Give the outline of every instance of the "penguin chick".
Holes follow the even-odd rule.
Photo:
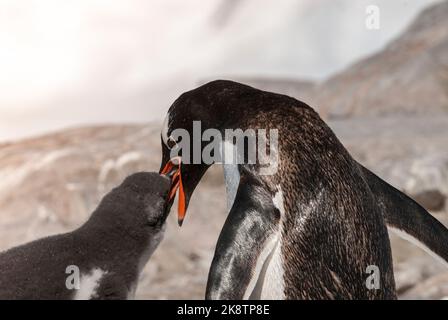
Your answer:
[[[134,297],[139,276],[143,268],[162,239],[166,220],[171,204],[166,201],[171,184],[169,178],[155,173],[142,173],[134,174],[126,178],[123,183],[107,194],[102,200],[87,222],[75,231],[64,234],[52,236],[13,248],[0,254],[0,299],[77,299],[81,300],[94,299],[128,299]]]

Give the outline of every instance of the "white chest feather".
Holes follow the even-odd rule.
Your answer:
[[[281,300],[285,298],[284,295],[283,262],[281,250],[281,235],[278,233],[266,242],[264,249],[258,258],[257,263],[253,277],[248,287],[244,296],[244,299],[257,300]]]
[[[284,273],[283,266],[284,262],[281,248],[282,246],[282,226],[280,222],[278,231],[267,241],[264,251],[268,252],[267,256],[264,260],[264,254],[260,255],[263,266],[259,274],[257,283],[250,297],[252,299],[281,300],[285,299],[284,288]],[[283,194],[280,186],[276,186],[278,190],[273,199],[273,203],[280,212],[280,216],[283,217],[285,213],[283,199]]]
[[[100,282],[103,277],[108,272],[98,268],[94,268],[87,274],[82,274],[80,280],[79,288],[76,292],[75,297],[74,295],[74,300],[87,300],[92,299],[97,297],[97,289],[99,288]]]
[[[278,231],[267,240],[264,247],[257,260],[253,275],[244,295],[243,299],[265,299],[280,300],[285,298],[284,293],[284,284],[283,259],[281,249],[281,243],[282,239],[281,232],[281,223]],[[232,207],[236,197],[240,180],[240,176],[237,164],[230,164],[226,161],[223,165],[227,197],[227,204],[229,212]],[[283,194],[280,186],[278,186],[278,191],[272,200],[274,205],[278,208],[282,217],[285,213],[283,202]],[[229,155],[235,152],[235,145],[225,141],[223,150],[225,154]]]
[[[279,239],[275,248],[272,252],[267,263],[268,263],[264,277],[263,285],[260,296],[260,299],[277,300],[284,300],[284,284],[283,259],[281,249],[281,239]]]
[[[283,299],[283,277],[281,256],[280,243],[280,234],[277,234],[267,241],[263,250],[258,257],[253,276],[244,296],[243,299],[257,300],[262,299]],[[237,165],[230,165],[228,164],[223,166],[227,197],[227,203],[228,211],[230,211],[236,198],[240,177]]]

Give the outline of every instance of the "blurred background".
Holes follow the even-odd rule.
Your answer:
[[[142,170],[158,170],[160,158],[160,128],[162,119],[170,105],[181,93],[213,79],[231,79],[263,89],[288,94],[308,103],[319,112],[356,159],[390,183],[412,196],[444,223],[448,223],[448,8],[448,1],[418,0],[208,0],[150,0],[109,1],[99,0],[0,0],[0,250],[51,234],[71,230],[85,221],[103,195],[130,173]],[[203,298],[207,276],[217,238],[225,217],[225,200],[221,168],[215,167],[206,176],[193,198],[183,229],[177,227],[174,215],[170,217],[166,238],[144,271],[137,297],[142,299]],[[414,246],[391,236],[397,285],[401,298],[438,299],[448,296],[448,269]],[[378,9],[378,15],[373,16],[368,6]],[[379,24],[368,23],[377,18]]]

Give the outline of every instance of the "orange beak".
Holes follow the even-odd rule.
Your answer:
[[[176,157],[169,160],[163,169],[160,173],[162,174],[171,176],[171,188],[169,193],[168,202],[173,201],[175,197],[178,190],[179,190],[178,205],[178,222],[179,226],[181,226],[185,217],[186,213],[186,199],[183,186],[181,172],[181,157]],[[177,165],[173,162],[177,160],[178,161]]]

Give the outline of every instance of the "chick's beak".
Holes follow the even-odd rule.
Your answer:
[[[181,168],[181,157],[176,157],[171,159],[166,163],[164,167],[159,173],[170,177],[171,181],[171,188],[169,192],[168,199],[168,204],[175,200],[174,199],[178,190],[179,190],[178,205],[178,222],[179,226],[181,226],[185,217],[186,211],[186,198],[184,189],[182,181]]]

